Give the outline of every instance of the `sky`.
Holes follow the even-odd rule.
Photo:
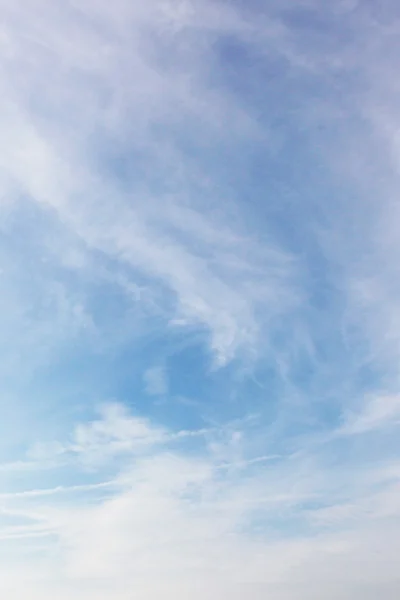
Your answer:
[[[400,86],[398,76],[400,5],[394,0],[113,0],[0,0],[0,593],[9,600],[204,600],[370,600],[399,598],[400,506],[400,169]]]

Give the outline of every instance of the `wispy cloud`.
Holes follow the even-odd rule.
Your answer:
[[[365,401],[360,413],[349,415],[341,431],[348,434],[364,433],[370,431],[379,430],[383,428],[390,428],[400,423],[400,398],[397,396],[378,396]]]
[[[399,505],[398,425],[400,412],[398,368],[400,341],[398,242],[398,7],[344,0],[325,6],[313,0],[252,3],[201,0],[132,2],[34,0],[15,4],[0,0],[0,188],[0,561],[0,592],[12,600],[159,598],[241,598],[277,600],[398,597]]]
[[[391,560],[397,542],[392,536],[377,565],[373,545],[398,515],[398,485],[390,481],[384,489],[375,490],[373,479],[353,474],[351,486],[343,490],[347,475],[330,474],[316,455],[278,457],[276,463],[264,464],[256,459],[236,466],[230,471],[221,471],[207,444],[189,456],[183,449],[153,449],[115,472],[114,481],[102,481],[92,485],[71,485],[69,489],[32,490],[1,496],[3,518],[14,519],[14,523],[6,522],[0,528],[0,540],[49,538],[44,547],[46,561],[39,569],[55,568],[59,578],[47,588],[44,598],[75,586],[90,598],[96,596],[99,588],[114,587],[114,597],[125,598],[128,590],[134,589],[145,598],[155,598],[162,586],[170,594],[197,593],[198,585],[205,581],[211,599],[230,592],[237,587],[255,594],[277,594],[277,598],[289,598],[310,586],[312,599],[328,585],[339,590],[348,598],[363,585],[373,587],[386,579],[395,580],[395,565]],[[348,561],[354,565],[359,561],[372,567],[360,580],[358,575],[349,576]],[[127,414],[119,419],[126,431],[131,430],[132,418]],[[291,530],[279,533],[276,527],[281,520],[291,523]],[[40,596],[41,591],[32,580],[32,599]],[[315,565],[323,565],[323,576],[315,574]],[[248,446],[247,432],[242,430],[242,445]],[[79,461],[74,468],[74,477],[79,477]],[[354,500],[351,504],[345,501],[349,496]]]
[[[92,251],[98,251],[147,277],[170,293],[166,316],[171,322],[205,327],[210,331],[212,349],[220,363],[230,360],[242,346],[253,350],[259,342],[259,308],[268,306],[268,314],[272,319],[281,316],[296,303],[297,294],[292,279],[292,262],[288,253],[275,246],[265,248],[249,238],[246,228],[239,226],[232,189],[217,189],[206,173],[204,135],[222,149],[239,135],[253,139],[257,126],[229,97],[208,86],[202,72],[208,57],[194,49],[188,56],[183,38],[174,64],[162,64],[162,43],[172,44],[193,27],[193,21],[178,21],[156,3],[145,9],[124,4],[119,11],[111,12],[101,3],[97,6],[53,8],[45,4],[25,11],[7,10],[7,40],[12,46],[4,61],[3,128],[5,140],[2,162],[3,170],[16,189],[10,192],[12,198],[29,197],[45,210],[53,210],[62,223]],[[215,12],[207,3],[200,12],[203,20],[196,27],[224,28],[225,9]],[[185,149],[185,128],[189,122],[202,158],[197,160]],[[46,84],[47,93],[32,104],[25,90]],[[26,83],[22,85],[15,79],[17,70]],[[156,133],[159,126],[166,128],[164,134]],[[228,119],[232,126],[228,129],[222,126]],[[131,30],[129,36],[124,24],[129,22]],[[264,336],[272,326],[269,318]],[[232,211],[229,225],[225,218]]]

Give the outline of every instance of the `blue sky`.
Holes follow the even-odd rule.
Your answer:
[[[400,550],[400,420],[399,147],[398,70],[400,10],[395,1],[192,0],[38,1],[14,3],[0,0],[0,140],[0,329],[0,592],[10,600],[84,600],[227,599],[313,600],[399,598],[400,586],[396,558]]]

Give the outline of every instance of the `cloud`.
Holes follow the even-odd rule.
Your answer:
[[[102,408],[100,418],[91,422],[78,426],[74,432],[72,450],[76,452],[89,452],[92,450],[96,453],[104,447],[110,452],[115,442],[117,452],[126,449],[131,451],[132,445],[153,444],[162,440],[164,435],[162,429],[158,430],[150,426],[146,419],[133,418],[129,418],[126,409],[120,405],[117,404],[113,405],[107,405]]]
[[[63,489],[33,490],[1,496],[3,518],[9,518],[0,525],[0,546],[14,541],[28,546],[30,566],[35,559],[37,539],[41,540],[40,561],[34,576],[21,564],[29,585],[29,598],[34,599],[75,590],[79,597],[95,598],[100,593],[124,600],[134,591],[140,598],[153,600],[163,588],[168,598],[208,592],[209,597],[217,599],[246,591],[255,599],[269,593],[275,598],[301,597],[308,586],[311,598],[317,598],[327,586],[347,598],[380,585],[391,595],[397,584],[396,565],[392,559],[398,548],[397,526],[392,521],[398,517],[398,481],[389,483],[377,493],[372,481],[353,473],[353,483],[346,493],[353,499],[352,507],[346,508],[341,497],[345,477],[339,473],[332,489],[332,476],[323,467],[318,455],[298,457],[285,456],[268,465],[254,461],[221,471],[218,460],[207,443],[190,455],[182,448],[152,448],[137,457],[132,446],[130,462],[116,467],[113,481],[99,481],[95,484],[75,485]],[[18,583],[18,572],[11,553],[6,560],[9,576],[0,578],[3,592],[14,581],[11,598],[22,598]],[[135,438],[137,432],[132,430],[133,416],[120,414],[118,428]],[[279,519],[297,522],[296,531],[278,532],[274,526]],[[109,420],[106,416],[94,426],[96,431],[109,431]],[[249,431],[242,430],[242,451],[247,450]],[[79,460],[70,473],[70,480],[79,478]],[[174,432],[169,431],[169,440],[175,439]],[[379,542],[384,531],[386,543]]]
[[[238,135],[252,139],[257,126],[233,100],[208,86],[202,75],[208,56],[195,44],[188,56],[184,42],[181,49],[178,37],[195,26],[191,10],[182,12],[182,21],[156,2],[145,9],[121,3],[120,11],[110,11],[104,3],[88,3],[81,7],[43,4],[30,10],[7,10],[4,42],[10,51],[5,55],[2,104],[4,143],[1,163],[5,181],[12,181],[9,196],[15,203],[22,197],[31,199],[46,214],[49,210],[88,251],[99,253],[129,268],[131,280],[143,276],[164,291],[163,308],[170,323],[207,328],[212,351],[220,364],[230,361],[240,350],[255,351],[260,341],[260,308],[265,309],[264,339],[273,324],[296,304],[298,295],[293,279],[291,254],[272,242],[264,248],[240,225],[234,198],[223,200],[221,196],[232,196],[231,189],[217,191],[207,177],[203,141],[224,147]],[[195,14],[202,15],[197,26],[214,32],[229,25],[234,15],[227,7],[215,10],[207,3]],[[195,161],[184,149],[185,128],[189,121],[202,157]],[[175,65],[161,65],[163,43],[170,44],[178,40]],[[48,92],[31,104],[27,90],[45,85]],[[169,132],[167,139],[156,134],[157,123]],[[216,200],[229,210],[216,211],[211,207]],[[127,160],[122,177],[118,176],[118,163]],[[235,125],[224,129],[227,120]]]
[[[236,1],[129,2],[34,0],[16,6],[1,0],[2,22],[0,29],[0,281],[0,457],[0,591],[10,600],[60,598],[114,600],[169,598],[241,599],[398,598],[399,509],[398,368],[400,331],[398,269],[398,18],[394,8],[344,0],[323,7],[315,0],[271,2],[264,6]],[[183,401],[161,403],[170,390]]]
[[[372,398],[366,401],[360,413],[351,415],[347,419],[341,431],[346,434],[350,434],[365,433],[371,431],[391,428],[395,426],[399,423],[400,415],[400,399],[397,395],[389,396],[384,395]]]

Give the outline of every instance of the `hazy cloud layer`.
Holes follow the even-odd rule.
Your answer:
[[[400,355],[398,69],[400,12],[395,2],[376,3],[341,0],[329,6],[316,1],[168,1],[130,2],[25,0],[15,4],[0,0],[0,282],[0,410],[0,591],[11,600],[83,599],[240,598],[280,600],[399,597],[400,586],[395,559],[399,551],[399,359]]]

